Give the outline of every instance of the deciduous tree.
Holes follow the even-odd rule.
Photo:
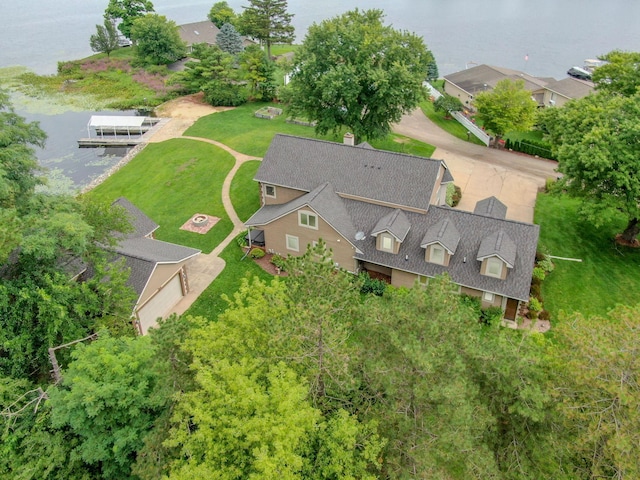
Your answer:
[[[110,0],[105,13],[105,18],[120,19],[121,21],[118,28],[126,38],[132,39],[131,35],[131,31],[134,21],[146,14],[154,11],[152,0]]]
[[[599,57],[608,63],[595,69],[592,78],[598,91],[608,92],[614,94],[618,94],[626,96],[632,96],[640,93],[640,52],[626,52],[615,50]]]
[[[293,15],[287,12],[287,0],[249,0],[249,6],[244,11],[239,20],[239,28],[242,33],[258,39],[266,45],[267,49],[267,55],[271,60],[271,45],[279,43],[291,44],[294,39],[294,28],[291,22]]]
[[[215,2],[208,14],[209,20],[221,29],[225,23],[229,23],[233,25],[235,20],[237,16],[233,9],[230,7],[226,1]]]
[[[129,478],[136,451],[141,448],[143,439],[151,429],[155,419],[167,404],[171,391],[166,389],[154,365],[156,358],[154,349],[148,337],[124,338],[117,339],[105,336],[88,345],[78,344],[74,349],[73,360],[65,372],[62,384],[51,389],[49,395],[52,425],[57,428],[69,428],[80,441],[74,452],[87,464],[98,468],[103,478]]]
[[[131,39],[135,41],[137,45],[136,54],[143,62],[159,65],[168,64],[178,60],[186,55],[186,47],[179,35],[176,23],[161,15],[153,14],[149,14],[135,19],[130,31]]]
[[[291,103],[289,108],[294,115],[317,121],[316,132],[323,133],[347,128],[359,139],[373,139],[383,137],[390,132],[392,123],[399,122],[403,114],[412,111],[425,96],[425,91],[422,85],[433,57],[421,38],[411,33],[399,31],[383,24],[383,12],[379,10],[356,10],[311,26],[301,48],[296,53],[291,83]]]
[[[111,52],[119,48],[119,40],[116,26],[114,20],[110,18],[105,18],[104,25],[96,25],[96,33],[90,36],[90,45],[93,51],[96,52],[106,53],[109,58]]]
[[[477,110],[477,116],[487,130],[494,134],[496,143],[506,132],[514,131],[526,131],[533,127],[536,117],[537,104],[531,97],[531,93],[525,89],[524,80],[514,81],[510,79],[505,79],[498,82],[493,90],[479,93],[475,96],[474,105]]]
[[[611,95],[605,91],[566,103],[562,108],[547,109],[543,114],[541,123],[545,128],[558,160],[558,171],[562,173],[562,187],[568,194],[582,199],[582,213],[597,226],[612,212],[621,212],[627,217],[627,225],[622,235],[624,242],[634,244],[640,229],[640,177],[636,174],[640,168],[640,144],[638,140],[640,133],[640,93],[632,96]]]
[[[275,70],[275,66],[267,57],[266,53],[259,46],[250,46],[244,51],[240,62],[250,89],[252,97],[256,100],[270,101],[276,96],[276,82],[274,76]]]

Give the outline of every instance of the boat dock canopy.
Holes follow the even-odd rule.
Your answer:
[[[101,136],[105,133],[109,134],[126,133],[129,137],[132,133],[143,134],[143,125],[147,119],[143,116],[91,116],[87,128],[90,138],[91,136],[91,128],[95,128],[97,134]]]

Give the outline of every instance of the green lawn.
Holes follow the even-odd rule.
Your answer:
[[[224,239],[232,230],[232,225],[224,210],[221,199],[221,188],[224,179],[234,164],[234,158],[223,150],[210,144],[186,139],[175,139],[164,142],[149,145],[128,164],[87,194],[97,200],[111,202],[121,196],[125,197],[161,226],[155,234],[158,239],[200,249],[207,254]],[[205,235],[178,229],[196,213],[218,216],[221,220]]]
[[[233,293],[237,291],[241,284],[242,278],[250,278],[257,276],[264,280],[269,280],[274,277],[266,272],[249,257],[243,259],[244,253],[234,240],[224,249],[220,256],[225,260],[226,264],[224,269],[221,273],[199,297],[185,313],[186,315],[201,316],[213,321],[217,319],[218,315],[226,310],[227,306],[227,302],[223,300],[222,295],[225,294],[232,298]]]
[[[251,215],[257,211],[260,206],[260,194],[257,182],[254,182],[253,179],[260,164],[260,161],[250,161],[241,165],[233,179],[231,184],[230,193],[231,200],[237,215],[244,223]]]
[[[317,136],[312,127],[290,124],[286,122],[286,113],[271,120],[256,118],[253,113],[260,108],[269,105],[281,108],[283,106],[263,103],[249,103],[235,109],[210,115],[202,118],[186,131],[185,135],[212,139],[220,142],[239,152],[258,157],[264,156],[274,135],[280,133],[310,138],[319,138],[332,141],[341,142],[343,133],[336,135]],[[376,148],[429,157],[435,148],[422,142],[398,135],[393,135],[386,139],[369,142]]]
[[[427,118],[444,130],[450,134],[460,139],[483,146],[486,145],[474,136],[472,134],[469,140],[467,140],[467,128],[454,119],[445,119],[444,112],[436,112],[432,102],[428,101],[424,101],[419,104],[421,109]]]
[[[601,228],[597,229],[578,216],[578,201],[569,198],[540,194],[537,200],[534,222],[541,226],[539,250],[555,256],[583,259],[582,263],[559,260],[554,260],[556,267],[543,283],[543,295],[545,308],[551,312],[553,319],[561,309],[567,312],[578,311],[586,315],[604,315],[617,304],[633,305],[640,302],[640,250],[617,246],[613,241],[615,234],[621,232],[625,225],[624,218],[620,217],[610,220]]]

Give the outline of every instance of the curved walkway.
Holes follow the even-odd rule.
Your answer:
[[[232,180],[242,164],[252,160],[261,160],[261,158],[242,154],[219,142],[199,137],[181,136],[183,138],[212,144],[230,153],[235,159],[234,165],[226,176],[222,186],[222,202],[226,212],[233,225],[233,229],[221,243],[208,254],[200,254],[188,264],[189,291],[169,313],[183,314],[223,270],[226,262],[218,256],[240,232],[244,230],[244,224],[239,218],[231,202],[230,191]]]

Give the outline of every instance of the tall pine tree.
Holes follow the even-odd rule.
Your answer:
[[[231,23],[225,23],[220,30],[216,38],[217,46],[222,50],[233,55],[239,54],[244,50],[241,36]]]
[[[287,13],[287,0],[249,0],[250,6],[246,7],[240,21],[242,33],[249,35],[259,40],[266,45],[268,57],[271,58],[271,44],[282,43],[291,44],[294,39],[294,28],[291,24],[292,14]]]

